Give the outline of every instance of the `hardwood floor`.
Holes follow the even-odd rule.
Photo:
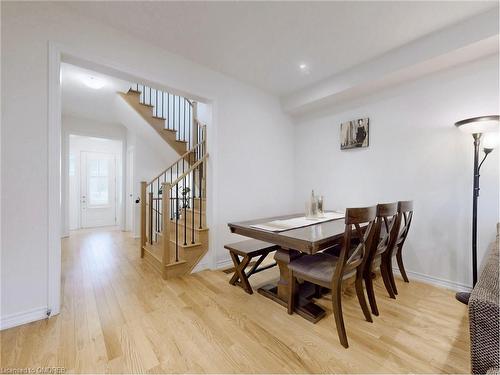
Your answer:
[[[139,242],[117,230],[78,231],[63,241],[63,259],[62,310],[58,316],[1,332],[1,368],[14,368],[61,366],[70,372],[225,373],[318,373],[326,372],[361,373],[470,373],[467,308],[455,300],[452,292],[413,281],[407,284],[398,279],[398,300],[389,299],[379,277],[374,284],[380,313],[373,323],[365,322],[354,292],[347,290],[343,302],[345,322],[350,346],[347,350],[340,345],[331,313],[331,303],[327,297],[318,302],[328,311],[328,316],[315,325],[296,315],[288,316],[285,308],[258,294],[248,295],[242,289],[228,284],[230,275],[220,271],[205,271],[178,279],[165,281],[139,258]],[[278,277],[278,269],[274,268],[255,275],[250,282],[255,289],[261,284]]]

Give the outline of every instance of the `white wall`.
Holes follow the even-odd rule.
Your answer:
[[[492,57],[430,76],[369,98],[342,113],[323,114],[313,118],[303,119],[296,125],[295,142],[295,201],[297,210],[302,210],[311,188],[325,195],[326,207],[331,209],[408,199],[415,200],[414,220],[404,252],[405,265],[408,270],[450,282],[450,286],[471,285],[471,256],[472,156],[472,137],[459,131],[453,124],[460,119],[482,115],[499,113],[498,70],[498,57]],[[483,258],[488,243],[494,239],[495,224],[498,220],[499,188],[499,151],[495,150],[485,163],[481,172],[481,191],[479,206],[479,261]],[[340,123],[360,117],[370,117],[370,146],[366,149],[340,151]]]
[[[286,212],[292,203],[293,153],[293,129],[288,118],[282,114],[278,100],[268,94],[160,49],[126,34],[62,9],[57,3],[41,3],[1,2],[2,97],[2,186],[1,315],[3,324],[16,324],[43,317],[48,298],[48,285],[52,278],[47,267],[49,235],[48,201],[49,197],[48,183],[48,149],[48,42],[55,42],[65,53],[99,63],[145,80],[183,91],[208,100],[212,105],[212,125],[209,129],[208,202],[210,233],[210,265],[228,258],[222,244],[234,238],[229,234],[226,222]],[[15,197],[29,197],[29,200],[20,200]],[[58,311],[57,306],[51,306],[54,312]]]

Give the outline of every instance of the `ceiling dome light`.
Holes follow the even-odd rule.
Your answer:
[[[84,84],[89,87],[93,89],[100,89],[105,86],[105,84],[104,80],[96,77],[90,76],[84,76],[82,79]]]
[[[300,63],[299,66],[298,65],[300,71],[304,74],[309,74],[310,72],[308,65],[304,63]]]

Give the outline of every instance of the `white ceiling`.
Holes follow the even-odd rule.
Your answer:
[[[122,2],[108,1],[104,2],[65,2],[64,5],[83,15],[91,17],[201,64],[281,96],[289,94],[348,68],[367,61],[416,39],[497,6],[498,1],[454,1],[432,2],[417,1],[381,2],[213,2]],[[310,66],[310,74],[302,74],[297,67],[301,62]]]
[[[61,69],[62,91],[62,113],[66,115],[71,115],[100,121],[110,123],[116,123],[116,119],[114,113],[114,104],[118,91],[125,92],[130,88],[130,84],[125,81],[98,73],[76,66],[65,63],[61,63]],[[103,81],[104,85],[101,89],[93,89],[85,85],[84,79],[89,77],[95,77]]]

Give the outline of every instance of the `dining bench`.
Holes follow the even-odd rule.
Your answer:
[[[229,282],[232,285],[239,285],[249,294],[253,294],[253,291],[248,279],[254,274],[276,266],[276,262],[260,267],[259,267],[263,261],[270,253],[279,249],[280,246],[263,241],[252,239],[247,240],[225,245],[224,248],[228,249],[233,262],[235,271]],[[251,261],[254,257],[259,257],[247,273],[246,270]]]

